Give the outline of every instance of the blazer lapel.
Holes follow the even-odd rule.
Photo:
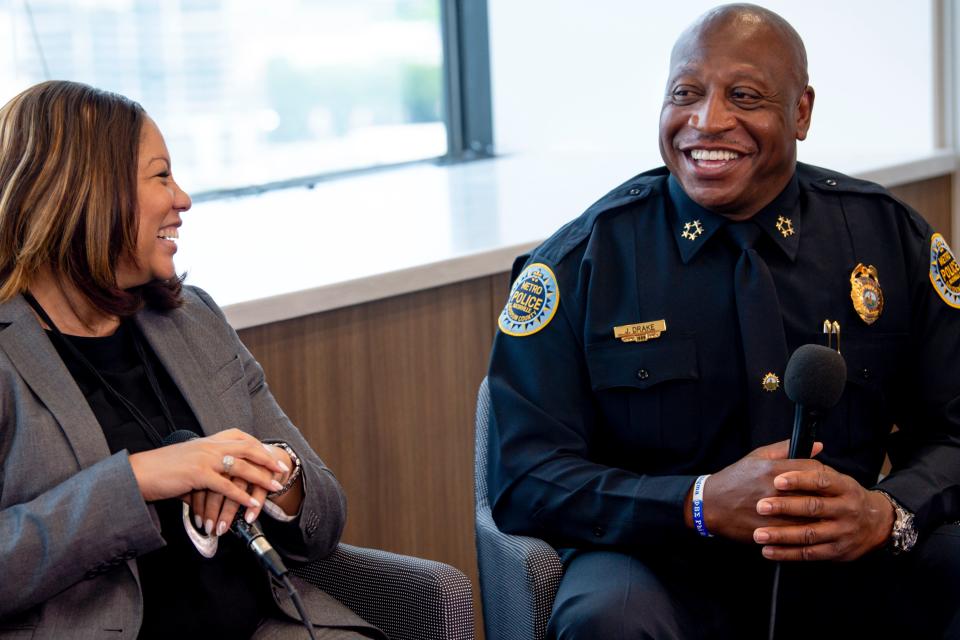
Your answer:
[[[51,413],[59,424],[75,455],[80,468],[86,468],[101,460],[110,456],[110,451],[102,430],[89,405],[57,352],[22,296],[17,297],[0,305],[0,325],[7,325],[0,329],[0,346],[24,380]]]
[[[154,311],[146,310],[137,314],[136,321],[143,334],[193,411],[205,434],[209,435],[227,429],[210,382],[210,366],[203,357],[203,353],[187,344],[178,326],[166,315]]]

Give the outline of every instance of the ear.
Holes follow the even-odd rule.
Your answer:
[[[796,138],[801,141],[805,139],[811,123],[812,112],[815,95],[814,89],[808,84],[804,89],[796,108]]]

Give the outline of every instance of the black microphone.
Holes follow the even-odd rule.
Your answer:
[[[807,344],[797,348],[788,361],[784,376],[784,392],[796,404],[794,424],[789,449],[789,458],[809,458],[815,441],[817,428],[829,409],[836,405],[842,395],[846,382],[846,364],[839,352],[821,345]],[[773,640],[775,636],[781,563],[777,562],[773,577],[768,635],[769,640]]]
[[[819,423],[825,416],[827,411],[837,403],[842,395],[846,381],[846,365],[842,356],[835,350],[821,345],[807,344],[798,348],[793,354],[787,364],[785,372],[784,389],[787,396],[796,403],[795,416],[788,458],[810,458]]]
[[[244,543],[256,556],[265,569],[278,578],[282,578],[288,571],[279,555],[266,538],[259,524],[255,521],[251,524],[244,520],[245,508],[241,506],[231,524],[230,531],[240,538]],[[184,429],[179,429],[167,435],[161,442],[161,446],[165,446],[184,442],[200,437],[195,432]]]

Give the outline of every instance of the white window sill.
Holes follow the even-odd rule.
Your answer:
[[[507,271],[516,255],[531,249],[613,187],[641,171],[658,166],[659,159],[630,154],[557,153],[508,157],[453,166],[422,165],[321,183],[313,189],[298,188],[269,192],[263,195],[200,203],[185,215],[177,259],[178,270],[190,273],[187,282],[204,288],[221,304],[234,328],[255,326]],[[814,163],[891,186],[951,173],[957,169],[957,156],[948,149],[920,157],[896,158],[825,162],[818,157]]]

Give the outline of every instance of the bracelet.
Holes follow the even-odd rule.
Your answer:
[[[289,491],[300,477],[301,473],[301,461],[292,448],[285,441],[277,440],[264,440],[263,442],[277,447],[283,449],[289,456],[293,467],[288,476],[286,482],[283,487],[279,490],[268,494],[267,497],[272,499],[283,495]]]
[[[706,481],[710,474],[699,476],[695,482],[692,504],[692,512],[693,520],[696,530],[701,536],[708,537],[714,537],[709,532],[706,526],[703,515],[703,492]]]

